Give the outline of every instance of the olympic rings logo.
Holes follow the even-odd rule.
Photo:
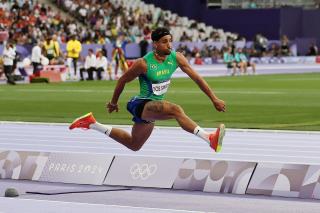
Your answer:
[[[139,179],[143,180],[147,180],[148,178],[156,173],[157,169],[157,165],[153,164],[152,165],[144,164],[140,164],[136,163],[131,166],[130,171],[131,177],[135,180]]]

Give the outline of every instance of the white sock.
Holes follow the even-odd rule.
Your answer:
[[[108,136],[110,135],[112,128],[112,126],[106,125],[104,125],[98,122],[91,124],[89,126],[90,129],[93,129],[102,133]]]
[[[198,125],[194,130],[194,134],[199,137],[206,141],[208,143],[210,143],[209,136],[210,134],[200,127]]]

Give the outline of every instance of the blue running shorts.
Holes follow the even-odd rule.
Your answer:
[[[127,109],[133,116],[132,122],[133,120],[136,123],[153,123],[150,121],[148,121],[141,119],[141,117],[144,107],[147,102],[152,101],[151,99],[141,99],[137,97],[133,97],[127,104]]]

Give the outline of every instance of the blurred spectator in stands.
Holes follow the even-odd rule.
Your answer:
[[[260,57],[265,55],[267,49],[268,39],[261,34],[256,34],[255,38],[254,39],[254,48],[258,53]]]
[[[249,9],[256,9],[257,8],[257,4],[255,0],[250,0],[248,6]]]
[[[218,48],[214,46],[211,50],[211,59],[212,63],[217,63],[220,58],[221,60],[221,56],[222,57],[220,52]]]
[[[16,55],[15,50],[14,52],[13,45],[10,43],[8,41],[4,47],[2,55],[3,58],[4,72],[7,79],[7,83],[14,85],[15,83],[13,75],[14,70],[13,69],[14,60]]]
[[[103,73],[107,72],[109,64],[107,59],[103,54],[102,50],[98,50],[97,52],[96,61],[96,65],[97,79],[100,80],[102,79],[102,73]],[[111,73],[109,73],[109,80],[112,80],[111,75]]]
[[[224,49],[223,58],[224,62],[227,66],[228,69],[231,69],[231,67],[233,71],[232,73],[233,77],[236,73],[237,65],[235,61],[234,57],[232,53],[232,48],[230,47],[225,47]]]
[[[191,41],[191,39],[184,30],[183,33],[180,38],[180,42],[184,42]]]
[[[290,56],[291,54],[289,44],[289,40],[287,36],[286,35],[282,35],[281,38],[280,43],[281,41],[280,48],[280,52],[281,56]]]
[[[4,58],[0,57],[0,78],[1,80],[4,73],[3,66],[3,59]]]
[[[309,56],[317,56],[318,54],[318,48],[316,44],[314,43],[312,43],[309,48],[309,50],[307,54]]]
[[[73,34],[70,38],[70,39],[67,43],[66,49],[67,51],[67,63],[69,70],[69,76],[72,77],[71,66],[71,64],[73,64],[74,72],[73,80],[77,78],[77,62],[80,55],[81,49],[82,51],[82,46],[80,42],[76,39],[76,35]]]
[[[203,63],[203,61],[199,52],[198,51],[195,55],[194,60],[194,64],[197,65],[202,65]]]
[[[55,52],[55,64],[62,64],[60,60],[63,56],[60,46],[60,44],[58,40],[58,38],[56,34],[55,33],[52,37],[52,40],[54,44]]]
[[[176,51],[181,53],[185,55],[189,62],[190,62],[192,56],[190,55],[192,55],[191,52],[187,46],[188,45],[179,44],[178,49],[177,47]]]
[[[252,71],[254,75],[256,72],[256,64],[254,62],[250,62],[247,57],[245,53],[244,53],[242,48],[238,48],[236,53],[235,54],[235,60],[237,64],[238,67],[242,67],[244,74],[247,74],[247,68],[250,67],[252,68]]]
[[[115,63],[115,77],[116,81],[119,77],[118,74],[118,69],[120,68],[122,71],[122,73],[126,72],[128,68],[128,67],[125,56],[124,50],[123,50],[126,43],[124,35],[121,33],[120,33],[114,45],[114,49],[112,51],[112,63]]]
[[[147,40],[144,39],[139,42],[140,50],[140,55],[142,58],[145,54],[146,55],[148,47],[149,44]]]
[[[16,44],[15,42],[11,42],[11,46],[15,53],[15,56],[13,62],[12,72],[14,72],[14,69],[15,71],[17,67],[17,63],[21,60],[21,55],[17,50]]]
[[[211,51],[208,45],[206,44],[204,44],[201,49],[200,52],[200,56],[201,58],[205,58],[210,57],[211,54],[210,53]]]
[[[86,56],[84,65],[84,69],[80,69],[80,80],[83,81],[84,79],[83,72],[87,72],[88,76],[89,77],[85,80],[93,80],[93,74],[96,70],[96,57],[94,53],[93,49],[90,48],[88,51],[88,55]]]
[[[196,46],[195,45],[191,52],[191,56],[194,57],[196,57],[196,54],[200,53],[200,49]]]
[[[41,55],[42,57],[41,46],[42,46],[41,41],[37,41],[32,49],[31,57],[31,61],[33,66],[33,74],[36,75],[37,75],[38,71],[40,71],[41,67]]]
[[[43,44],[44,54],[45,57],[49,60],[49,64],[53,64],[52,63],[56,57],[57,53],[54,42],[49,34],[46,38],[46,39]]]
[[[280,48],[279,48],[278,44],[274,43],[272,43],[267,55],[267,56],[272,57],[278,57],[280,52]]]
[[[107,50],[103,47],[101,51],[102,55],[105,57],[106,57],[108,63],[107,70],[109,78],[109,80],[113,80],[112,75],[112,67],[111,63],[109,63],[108,57]]]
[[[144,26],[143,33],[143,39],[139,42],[140,50],[140,54],[142,58],[147,52],[148,50],[149,43],[151,43],[151,30],[147,25],[145,28]]]

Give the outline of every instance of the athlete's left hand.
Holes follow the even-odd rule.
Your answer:
[[[217,99],[213,101],[215,107],[217,111],[221,112],[225,112],[226,110],[226,106],[224,101],[219,99]]]
[[[114,104],[110,102],[108,102],[106,107],[109,113],[112,113],[114,111],[118,112],[118,104]]]

